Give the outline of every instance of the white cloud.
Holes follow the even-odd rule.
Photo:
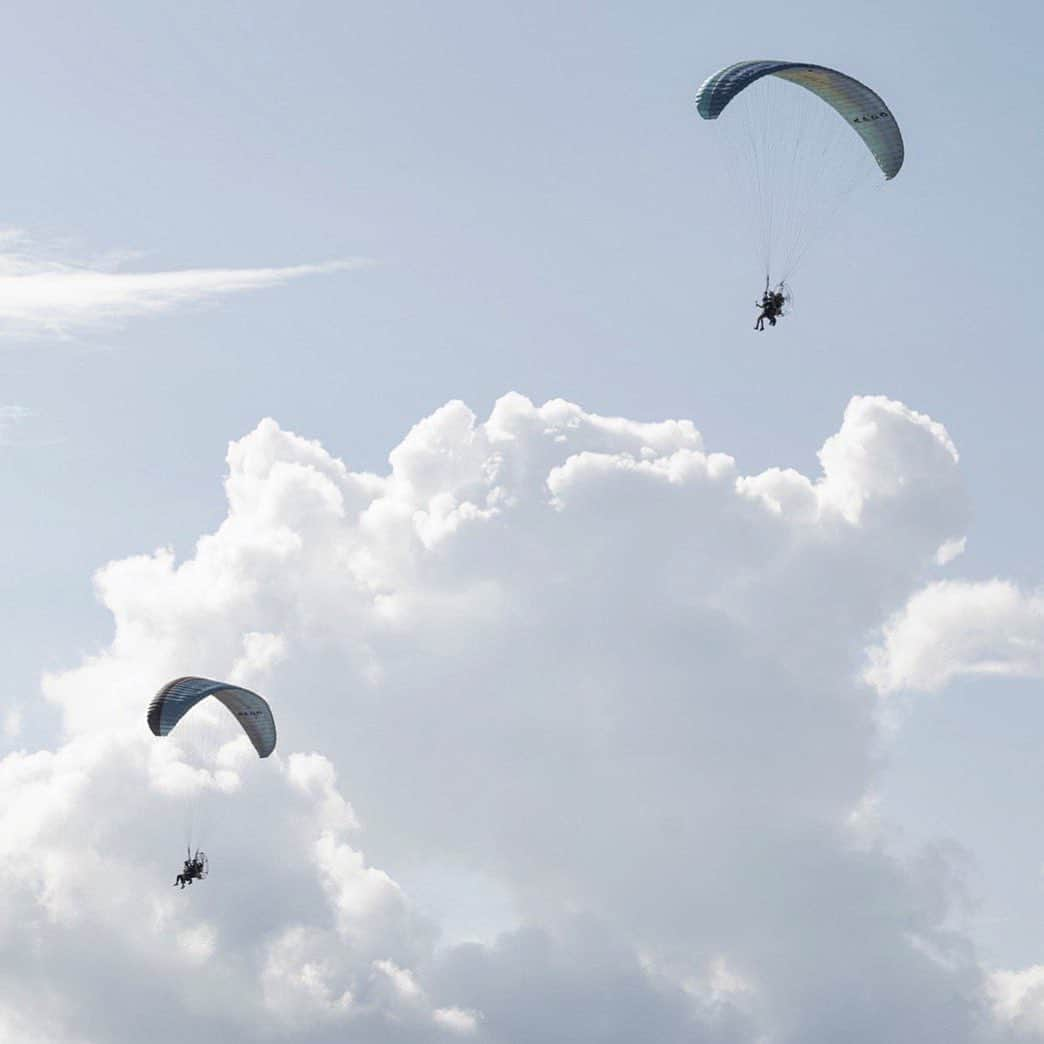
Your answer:
[[[11,430],[21,421],[32,415],[31,411],[23,407],[12,405],[0,406],[0,446],[7,444]]]
[[[478,1027],[479,1020],[475,1013],[456,1008],[436,1009],[433,1013],[433,1019],[435,1023],[450,1030],[459,1035],[467,1036],[475,1033]]]
[[[946,541],[940,546],[936,553],[936,563],[939,565],[947,565],[965,552],[966,548],[966,537],[953,538]]]
[[[883,627],[883,642],[871,651],[867,678],[882,694],[908,689],[935,692],[960,676],[998,676],[1036,678],[1044,676],[1044,597],[1022,592],[1008,581],[992,580],[983,582],[947,581],[935,582],[918,591]]]
[[[996,1015],[1026,1033],[1024,1038],[1037,1039],[1044,1035],[1044,965],[1036,965],[1016,971],[998,970],[990,976],[989,991]]]
[[[153,316],[227,295],[276,286],[304,277],[365,267],[373,263],[364,259],[346,259],[317,264],[252,268],[200,268],[145,272],[120,272],[119,265],[132,258],[128,255],[106,255],[81,263],[54,257],[55,250],[44,244],[33,244],[18,230],[8,230],[0,255],[0,336],[67,335],[99,326],[119,326],[133,319]]]
[[[539,406],[510,394],[483,423],[456,401],[418,423],[391,455],[388,475],[355,473],[321,447],[267,420],[228,449],[228,517],[181,563],[167,549],[109,564],[97,574],[97,591],[116,621],[113,643],[74,669],[48,677],[43,688],[64,722],[60,747],[0,760],[1,837],[18,871],[0,899],[0,1011],[19,1005],[57,1024],[53,1040],[136,1041],[147,1011],[150,1040],[180,1039],[185,1011],[211,1039],[253,1039],[262,1026],[300,1042],[471,1039],[481,1042],[758,1041],[1001,1040],[982,968],[947,922],[958,866],[940,849],[906,861],[890,853],[873,821],[875,700],[859,676],[865,638],[904,604],[966,521],[956,453],[941,425],[884,398],[854,398],[815,478],[780,469],[745,477],[728,455],[708,452],[690,422],[650,424],[597,417],[561,400]],[[268,696],[280,721],[280,750],[265,762],[223,747],[221,778],[203,766],[188,720],[164,742],[148,735],[142,718],[151,691],[180,673],[227,677],[232,670]],[[517,925],[491,939],[439,946],[438,908],[421,917],[404,882],[451,866],[510,895]],[[211,878],[183,892],[171,888],[186,794],[209,803]],[[112,981],[142,1017],[113,1004]]]
[[[353,1014],[353,998],[336,955],[321,932],[293,927],[286,930],[268,949],[261,978],[265,1008],[279,1019],[284,1028],[309,1030],[327,1023],[347,1022]]]

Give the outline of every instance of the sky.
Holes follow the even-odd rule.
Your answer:
[[[1041,238],[1040,11],[1034,4],[622,3],[184,3],[175,11],[102,0],[88,10],[46,1],[0,11],[0,57],[11,90],[0,184],[0,588],[8,642],[0,710],[0,842],[14,875],[0,903],[0,1037],[59,1044],[179,1039],[578,1041],[1034,1040],[1044,1036],[1042,786],[1044,623],[1039,549],[1041,420],[1035,260]],[[883,94],[904,131],[907,162],[897,179],[857,198],[794,274],[794,312],[762,336],[750,330],[762,277],[742,200],[727,190],[714,131],[695,114],[694,93],[711,71],[744,57],[787,57],[849,70]],[[267,695],[279,719],[279,749],[262,763],[231,729],[208,756],[195,732],[155,741],[143,717],[154,690],[183,673],[234,679]],[[172,891],[190,807],[215,869],[203,885]]]

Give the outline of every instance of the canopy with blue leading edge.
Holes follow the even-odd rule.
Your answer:
[[[863,83],[839,71],[813,64],[770,60],[736,62],[714,74],[705,81],[697,95],[697,108],[703,119],[717,119],[732,99],[749,86],[765,76],[774,76],[799,85],[816,95],[835,110],[863,140],[887,179],[893,178],[901,169],[904,158],[903,140],[897,123],[882,98]]]
[[[261,758],[269,756],[276,746],[276,727],[270,707],[264,699],[250,690],[224,682],[191,676],[175,679],[161,688],[149,705],[147,719],[151,731],[157,736],[166,736],[191,709],[204,699],[212,696],[220,701],[236,718]]]

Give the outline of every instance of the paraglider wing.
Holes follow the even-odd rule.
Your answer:
[[[859,81],[845,74],[822,66],[803,63],[763,60],[740,62],[725,68],[708,78],[697,93],[697,109],[704,119],[715,120],[735,96],[763,77],[772,75],[802,86],[831,106],[859,134],[887,179],[893,178],[901,169],[904,158],[904,145],[898,125],[881,97]]]
[[[226,683],[198,677],[183,677],[170,682],[160,689],[149,705],[147,718],[150,729],[157,736],[167,736],[186,713],[205,698],[212,696],[221,701],[236,718],[262,759],[271,754],[276,744],[276,727],[270,707],[264,699],[250,690]]]

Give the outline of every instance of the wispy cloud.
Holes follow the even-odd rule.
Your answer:
[[[47,335],[65,337],[88,328],[119,325],[133,319],[153,316],[222,296],[281,285],[299,278],[367,267],[374,263],[366,259],[342,259],[321,263],[279,267],[247,268],[197,268],[144,272],[123,272],[118,267],[139,255],[112,252],[81,262],[55,256],[62,251],[62,244],[37,244],[15,229],[0,231],[0,336]]]
[[[10,432],[17,423],[31,415],[31,411],[23,407],[12,405],[0,406],[0,446],[8,444]]]

